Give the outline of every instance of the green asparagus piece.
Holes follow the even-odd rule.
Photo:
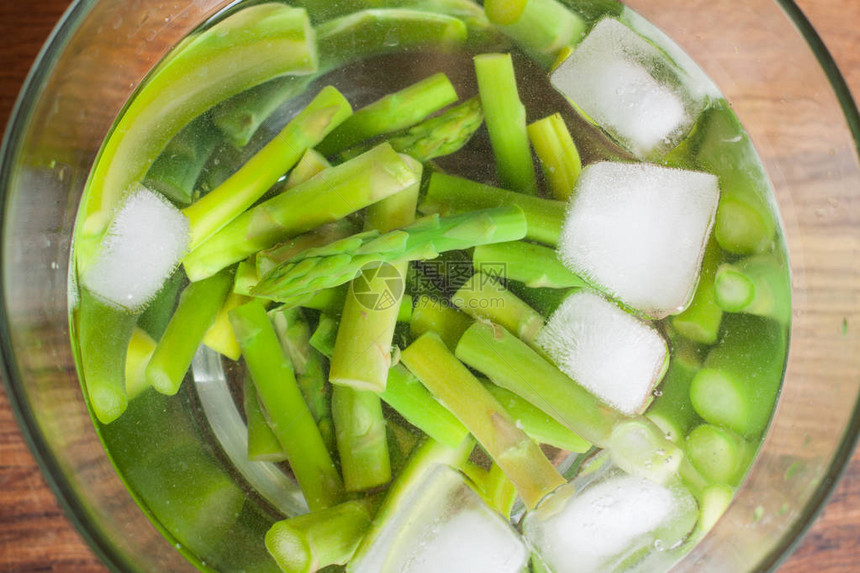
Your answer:
[[[724,317],[720,341],[710,350],[702,368],[692,381],[690,395],[694,408],[703,419],[712,424],[729,429],[749,439],[755,438],[763,432],[769,420],[782,380],[786,351],[786,329],[773,320],[746,314],[729,314]]]
[[[423,80],[384,97],[358,110],[332,132],[317,146],[317,150],[325,156],[331,156],[357,144],[377,136],[396,132],[413,126],[435,112],[457,101],[458,96],[448,77],[442,73],[437,73]]]
[[[677,337],[674,341],[668,370],[656,392],[656,397],[649,407],[645,415],[661,429],[673,442],[680,443],[700,420],[690,399],[690,387],[693,379],[701,367],[701,360],[693,343],[683,338]]]
[[[245,8],[184,42],[161,64],[125,110],[107,139],[88,182],[75,241],[79,273],[85,271],[111,219],[114,209],[130,185],[143,179],[148,169],[174,135],[190,121],[217,103],[254,85],[283,74],[305,74],[315,71],[317,60],[312,30],[305,11],[278,3],[266,3]],[[212,72],[204,75],[193,73],[204,60]]]
[[[701,424],[691,431],[687,437],[685,447],[686,457],[701,476],[711,483],[737,486],[740,482],[748,467],[754,453],[754,448],[746,440],[730,431],[710,424]]]
[[[233,288],[233,292],[246,297],[250,296],[252,290],[260,280],[256,268],[256,262],[251,258],[240,262],[237,266]]]
[[[327,21],[316,27],[317,34],[320,70],[328,71],[343,63],[344,54],[349,54],[352,61],[387,53],[426,49],[452,50],[465,44],[468,32],[465,24],[459,19],[441,14],[403,8],[368,9]]]
[[[326,245],[338,240],[343,239],[357,232],[358,228],[350,219],[341,219],[334,222],[323,225],[314,230],[292,238],[274,247],[258,252],[255,257],[257,276],[264,276],[279,264],[301,254],[308,249]]]
[[[158,343],[140,327],[134,327],[126,352],[125,373],[125,389],[129,400],[133,399],[150,386],[145,375],[146,367]]]
[[[526,6],[528,0],[486,0],[484,3],[484,9],[487,17],[493,24],[501,26],[513,24],[521,18]]]
[[[508,289],[519,297],[530,306],[539,312],[543,317],[548,318],[555,312],[566,298],[582,287],[577,287],[561,289],[543,287],[539,288],[531,288],[520,282],[513,280],[507,280],[506,283]]]
[[[502,33],[509,37],[525,54],[547,70],[555,63],[559,54],[564,49],[580,42],[586,31],[586,23],[581,17],[561,3],[554,0],[528,0],[518,19],[508,24],[497,22]],[[488,17],[493,18],[488,11]]]
[[[256,387],[250,375],[246,375],[243,384],[243,407],[246,419],[248,459],[255,461],[280,462],[287,460],[286,453],[269,425],[259,400]]]
[[[420,179],[414,168],[387,144],[383,143],[350,161],[320,173],[304,183],[254,207],[238,217],[186,257],[183,264],[190,279],[199,280],[258,251],[272,247],[279,242],[337,220],[410,186]]]
[[[183,128],[167,145],[149,169],[143,182],[145,186],[159,192],[179,206],[188,206],[194,198],[195,184],[219,142],[219,136],[208,114],[203,114]]]
[[[498,464],[494,462],[489,469],[486,481],[486,495],[491,501],[491,505],[495,508],[506,518],[510,518],[515,503],[517,498],[517,491],[515,486]]]
[[[369,528],[377,505],[377,499],[373,497],[347,502],[322,510],[276,522],[268,531],[265,537],[266,548],[282,570],[287,573],[313,573],[324,567],[335,564],[344,565],[349,561]]]
[[[322,89],[316,97],[277,135],[262,149],[248,160],[239,170],[218,187],[190,206],[182,210],[190,222],[191,243],[188,248],[192,251],[249,208],[287,171],[296,165],[306,150],[315,146],[329,133],[350,116],[352,112],[350,104],[335,88],[329,86]]]
[[[365,491],[388,483],[391,478],[391,468],[388,448],[386,427],[380,399],[375,393],[346,386],[334,385],[332,393],[332,414],[334,422],[337,447],[346,491],[351,492]]]
[[[418,210],[426,214],[437,213],[444,215],[506,205],[516,205],[523,210],[527,223],[527,230],[525,238],[550,246],[557,246],[565,216],[566,204],[560,201],[548,200],[508,191],[435,171],[431,176],[428,190]]]
[[[582,162],[577,148],[564,121],[559,113],[551,115],[528,125],[527,130],[530,141],[539,159],[552,196],[556,199],[564,201],[568,200],[573,190],[582,168]]]
[[[394,264],[415,260],[431,259],[446,251],[464,249],[487,243],[515,240],[523,237],[526,231],[526,221],[521,210],[516,205],[467,213],[445,217],[434,215],[426,217],[409,226],[383,234],[368,231],[323,247],[308,250],[303,255],[282,264],[265,276],[252,291],[255,296],[286,302],[294,297],[325,288],[330,288],[351,280],[367,265]]]
[[[460,337],[472,322],[472,318],[452,307],[448,301],[437,298],[420,295],[416,302],[410,322],[410,333],[413,338],[417,338],[426,332],[431,331],[439,335],[450,349],[454,349]]]
[[[203,281],[192,283],[185,288],[180,296],[178,305],[146,368],[146,376],[149,383],[158,391],[171,396],[177,392],[191,364],[194,355],[200,345],[205,334],[215,321],[216,316],[226,299],[233,281],[233,274],[231,270],[226,270]]]
[[[786,326],[791,320],[791,288],[789,280],[789,270],[785,258],[777,254],[751,256],[733,263],[723,263],[716,272],[715,283],[715,293],[716,303],[726,312],[751,314],[771,318]]]
[[[415,376],[401,364],[397,364],[389,370],[386,386],[380,397],[406,420],[437,442],[454,449],[468,436],[469,432],[457,418],[437,401]]]
[[[147,304],[145,309],[138,318],[137,325],[156,341],[161,338],[175,309],[180,292],[189,283],[181,269],[177,269],[162,286],[151,301]]]
[[[554,250],[544,246],[523,241],[477,246],[474,250],[472,257],[475,269],[489,275],[520,282],[530,288],[544,288],[565,289],[588,286],[581,278],[566,268],[558,258]]]
[[[241,355],[241,350],[235,337],[229,318],[229,312],[235,308],[249,301],[249,297],[233,292],[229,292],[212,325],[207,331],[201,342],[213,350],[232,360],[237,361]]]
[[[332,166],[324,156],[316,150],[312,148],[306,150],[302,157],[290,173],[285,184],[285,189],[290,189],[302,183]]]
[[[322,437],[331,452],[335,451],[335,435],[330,402],[331,398],[331,390],[326,381],[326,374],[322,355],[315,350],[310,343],[311,334],[309,325],[302,311],[297,308],[285,308],[281,307],[270,312],[269,314],[283,351],[290,360],[293,367],[298,385],[313,417],[319,428]]]
[[[338,321],[333,317],[323,313],[320,317],[317,328],[312,335],[309,342],[314,349],[324,356],[330,359],[333,354],[338,327]]]
[[[714,344],[717,340],[724,310],[718,305],[715,280],[722,256],[722,252],[712,237],[705,249],[698,286],[691,303],[683,312],[671,318],[672,327],[681,335],[695,342],[708,345]]]
[[[590,449],[591,444],[569,429],[558,422],[545,412],[514,393],[488,381],[484,384],[490,392],[512,417],[523,430],[528,435],[538,443],[550,445],[564,450],[576,453],[584,453]]]
[[[538,351],[543,352],[535,340],[545,324],[544,318],[536,311],[508,290],[496,279],[477,271],[452,297],[453,304],[466,314],[479,321],[492,321],[515,335]]]
[[[536,444],[520,429],[512,418],[489,392],[447,348],[441,338],[433,332],[427,332],[402,351],[401,360],[436,397],[447,408],[463,423],[514,484],[527,507],[532,508],[546,495],[566,482]]]
[[[386,426],[388,438],[389,453],[392,475],[397,475],[402,471],[406,464],[408,458],[422,440],[424,436],[420,432],[397,420],[390,417],[386,417]]]
[[[257,388],[260,401],[268,415],[270,426],[287,454],[290,466],[311,510],[324,509],[340,502],[344,493],[343,483],[298,386],[290,362],[283,354],[275,331],[266,313],[263,303],[259,301],[252,301],[231,311],[230,317],[248,369]]]
[[[474,58],[474,62],[482,108],[496,163],[496,169],[498,180],[503,188],[531,195],[537,195],[537,181],[526,128],[526,111],[520,100],[512,60],[510,54],[482,54]]]

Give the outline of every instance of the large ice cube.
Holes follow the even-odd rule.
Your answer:
[[[692,530],[698,518],[698,509],[694,497],[681,486],[664,486],[640,477],[631,476],[611,466],[597,474],[579,478],[557,490],[524,519],[524,535],[553,573],[584,573],[623,570],[649,559],[649,555],[671,550],[682,543]]]
[[[151,300],[178,265],[187,248],[189,237],[189,223],[185,215],[162,197],[141,185],[134,188],[115,214],[95,260],[84,272],[82,279],[83,286],[105,300],[133,311],[140,310]]]
[[[560,369],[607,404],[623,413],[630,415],[642,412],[647,405],[653,389],[665,371],[668,350],[664,339],[652,326],[638,319],[597,294],[587,291],[580,291],[567,297],[538,335],[537,342]]]
[[[559,245],[559,257],[568,268],[613,296],[653,318],[660,318],[682,311],[689,303],[696,288],[704,250],[714,222],[719,195],[718,179],[710,174],[662,167],[654,165],[601,162],[584,168],[571,198]]]
[[[461,474],[447,466],[438,465],[410,487],[410,495],[401,500],[396,515],[388,519],[383,531],[377,532],[372,550],[364,553],[358,561],[350,564],[348,570],[353,573],[520,573],[528,561],[529,552],[520,536],[505,519],[486,505],[480,497],[466,484]]]
[[[598,23],[571,55],[552,73],[551,82],[556,89],[572,101],[583,114],[636,156],[645,159],[658,159],[677,145],[688,133],[705,106],[705,95],[702,90],[687,90],[684,80],[688,77],[665,53],[625,25],[611,18],[605,18]]]

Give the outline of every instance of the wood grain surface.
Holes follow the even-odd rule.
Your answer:
[[[5,393],[0,390],[0,571],[11,573],[38,572],[63,572],[90,573],[106,571],[64,515],[41,474],[18,428]],[[856,452],[853,460],[827,506],[795,552],[780,568],[780,573],[796,573],[812,571],[819,573],[842,573],[860,570],[860,452]],[[68,0],[42,0],[35,2],[0,0],[0,125],[5,125],[18,91],[37,53],[68,4]],[[842,71],[853,93],[860,97],[860,0],[796,0],[816,28]]]

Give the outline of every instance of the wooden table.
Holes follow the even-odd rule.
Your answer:
[[[0,391],[0,571],[11,573],[46,571],[86,573],[106,571],[62,513],[51,491],[46,484],[18,429],[4,392]],[[812,571],[819,573],[841,573],[860,570],[860,451],[858,451],[829,504],[795,553],[780,569],[781,573],[796,573]],[[31,3],[12,0],[1,0],[0,5],[0,125],[4,125],[28,69],[53,26],[68,4],[68,0],[43,0]],[[797,0],[827,44],[844,74],[853,93],[860,97],[860,14],[860,0]]]

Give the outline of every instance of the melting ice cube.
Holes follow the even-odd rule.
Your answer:
[[[630,415],[642,412],[647,405],[653,388],[664,373],[668,352],[665,340],[652,326],[635,317],[601,296],[590,291],[580,291],[567,297],[538,335],[537,342],[562,371],[609,405],[623,413]]]
[[[605,18],[598,23],[578,47],[552,74],[551,81],[554,87],[573,102],[583,114],[636,156],[645,159],[658,159],[677,145],[690,130],[705,106],[705,96],[702,90],[687,90],[684,83],[687,76],[665,53],[628,27],[612,18]]]
[[[110,302],[133,311],[140,309],[152,299],[179,263],[187,248],[189,233],[188,219],[164,198],[142,186],[137,186],[129,195],[117,211],[103,240],[95,260],[84,272],[82,284],[93,293]]]
[[[559,257],[568,268],[613,296],[653,318],[660,318],[680,312],[689,304],[696,287],[705,246],[713,225],[719,196],[718,179],[710,174],[651,165],[602,162],[584,168],[571,198],[559,246]]]
[[[640,477],[633,477],[611,466],[597,475],[578,478],[555,492],[524,518],[524,534],[553,573],[583,573],[624,570],[648,559],[651,554],[670,550],[678,545],[689,535],[698,518],[697,504],[690,492],[678,485],[667,487]]]

